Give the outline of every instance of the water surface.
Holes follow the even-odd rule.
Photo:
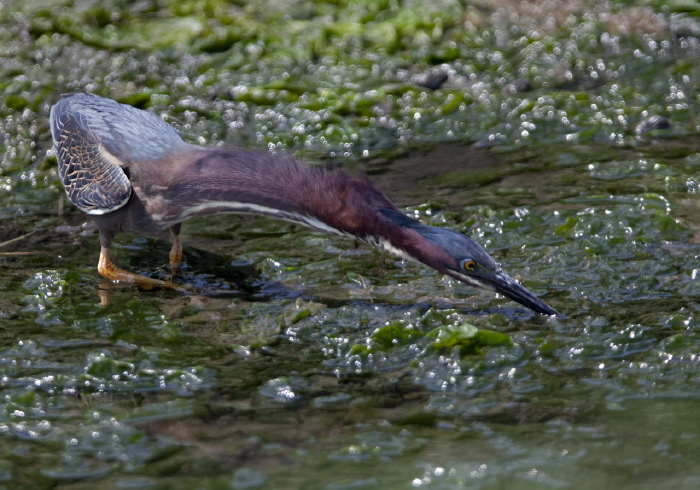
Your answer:
[[[625,2],[469,4],[451,1],[227,2],[57,2],[8,2],[1,7],[0,176],[0,484],[10,488],[324,488],[696,488],[700,483],[700,338],[700,223],[698,217],[700,33],[692,5]],[[187,141],[200,145],[232,144],[295,153],[312,164],[342,165],[353,174],[364,173],[409,215],[427,223],[455,228],[482,243],[507,270],[561,313],[557,318],[545,318],[510,302],[356,243],[269,219],[217,215],[184,223],[185,280],[199,288],[197,295],[114,287],[96,274],[99,240],[90,221],[63,198],[51,149],[47,112],[62,92],[94,92],[156,113],[179,129]],[[156,277],[167,273],[168,238],[119,235],[112,250],[119,266]],[[439,72],[446,81],[435,90],[421,86],[421,75]]]

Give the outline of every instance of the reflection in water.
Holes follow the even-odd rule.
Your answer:
[[[142,3],[17,3],[0,12],[4,89],[0,95],[0,337],[0,481],[9,486],[166,486],[174,488],[374,488],[518,488],[534,486],[622,488],[696,488],[697,418],[700,390],[698,360],[698,240],[699,99],[693,95],[700,79],[695,17],[620,4],[542,2],[484,5],[418,1],[411,3],[342,2],[261,2],[146,5]],[[157,113],[198,144],[230,143],[303,153],[307,160],[328,159],[363,172],[404,210],[429,225],[447,226],[476,238],[510,271],[564,314],[548,321],[506,301],[340,238],[328,237],[284,223],[227,216],[187,222],[184,278],[201,290],[193,294],[98,286],[93,261],[100,247],[84,218],[62,202],[46,127],[49,107],[61,92],[94,92]],[[123,265],[156,277],[166,273],[167,242],[135,240],[115,252]],[[414,85],[411,78],[434,69],[448,76],[435,91]],[[671,127],[637,134],[634,128],[654,114],[669,120]]]

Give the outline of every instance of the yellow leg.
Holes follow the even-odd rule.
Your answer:
[[[145,289],[150,289],[154,287],[162,287],[184,292],[190,292],[191,290],[187,288],[173,283],[151,278],[123,270],[119,268],[110,260],[108,248],[102,246],[98,266],[98,272],[104,277],[110,280],[131,285],[137,285]]]
[[[173,276],[179,273],[181,268],[183,253],[181,241],[179,235],[175,233],[175,231],[171,230],[173,238],[173,244],[169,256],[171,273]]]

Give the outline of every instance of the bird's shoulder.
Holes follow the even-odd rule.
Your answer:
[[[64,97],[52,107],[50,121],[54,140],[60,142],[64,134],[101,144],[108,151],[121,159],[134,161],[157,158],[179,146],[185,144],[177,130],[152,112],[141,110],[109,99],[87,94],[71,94]]]

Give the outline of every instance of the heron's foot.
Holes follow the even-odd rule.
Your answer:
[[[178,275],[180,273],[182,264],[183,252],[181,242],[178,234],[173,233],[173,244],[169,254],[169,258],[171,275],[174,276]]]
[[[183,255],[181,250],[177,253],[171,250],[169,257],[170,261],[169,262],[171,275],[176,276],[180,274],[182,267],[182,259]]]
[[[178,254],[171,251],[169,256],[170,260],[169,265],[169,269],[170,275],[166,277],[170,282],[176,277],[180,276],[182,271],[182,254],[181,252]]]
[[[182,265],[181,261],[173,262],[171,259],[170,264],[170,273],[171,277],[174,277],[179,276],[182,270]]]
[[[135,285],[147,290],[158,288],[165,288],[177,291],[190,293],[195,291],[194,286],[177,284],[169,281],[165,281],[134,273],[119,268],[115,265],[110,263],[104,268],[98,266],[98,272],[104,277],[112,281],[128,285]]]
[[[98,265],[98,272],[104,277],[112,281],[128,285],[136,285],[144,289],[149,290],[155,288],[166,288],[181,292],[190,293],[195,292],[194,286],[176,284],[172,282],[152,278],[121,269],[111,262],[108,252],[103,249]]]

